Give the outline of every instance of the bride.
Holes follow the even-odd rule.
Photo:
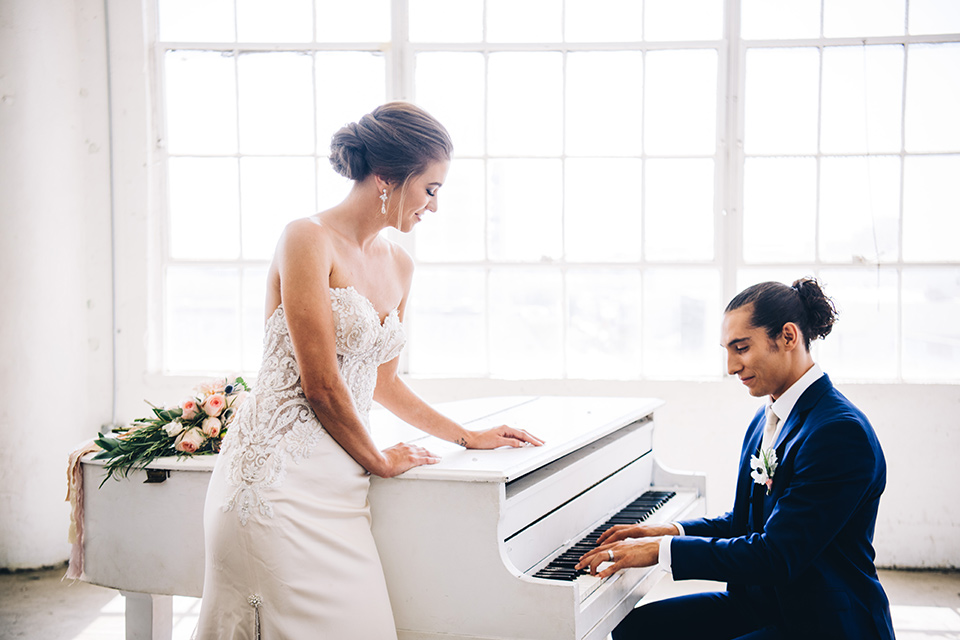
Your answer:
[[[290,223],[282,234],[268,275],[263,362],[253,392],[241,407],[226,436],[207,493],[204,518],[206,565],[198,638],[318,638],[371,640],[396,639],[393,617],[377,550],[371,532],[367,495],[370,474],[390,478],[418,465],[437,463],[440,459],[421,447],[403,443],[378,451],[369,433],[368,415],[373,399],[405,421],[433,435],[467,447],[480,449],[542,444],[534,435],[505,426],[482,431],[469,431],[426,405],[398,376],[398,355],[404,344],[403,320],[414,267],[410,255],[379,233],[389,226],[406,233],[437,208],[437,196],[447,174],[452,145],[444,127],[427,113],[408,102],[387,103],[337,132],[331,142],[331,164],[355,184],[343,202],[324,212]]]

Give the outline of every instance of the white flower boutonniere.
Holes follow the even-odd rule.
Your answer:
[[[773,480],[778,464],[778,460],[774,448],[769,448],[760,452],[760,456],[752,456],[750,461],[751,465],[751,476],[755,483],[765,485],[766,489],[766,495],[771,495]]]

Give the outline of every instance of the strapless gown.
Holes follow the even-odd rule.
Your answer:
[[[397,634],[380,561],[371,531],[371,519],[368,501],[369,475],[326,431],[305,398],[282,305],[267,321],[262,365],[252,393],[241,406],[227,433],[208,488],[204,516],[205,542],[205,576],[197,639],[263,639],[395,640]],[[352,287],[331,289],[338,363],[359,415],[366,427],[379,365],[397,356],[406,338],[396,310],[382,322],[372,304]]]

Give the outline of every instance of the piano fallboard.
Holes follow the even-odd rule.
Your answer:
[[[639,495],[654,487],[678,494],[653,516],[666,521],[697,515],[703,511],[705,481],[702,475],[674,472],[661,467],[652,452],[653,411],[663,403],[656,399],[560,397],[499,397],[440,404],[437,409],[473,429],[505,424],[526,429],[546,441],[545,446],[475,452],[428,436],[381,410],[371,414],[373,439],[383,449],[400,441],[415,442],[443,456],[440,464],[419,467],[393,479],[372,478],[370,494],[374,534],[381,555],[400,640],[524,638],[598,640],[606,636],[660,577],[656,570],[625,570],[598,585],[598,580],[559,581],[533,577],[537,571]],[[203,566],[202,525],[203,499],[215,457],[157,460],[149,466],[168,475],[163,482],[146,483],[144,470],[96,489],[103,477],[102,462],[84,458],[85,516],[85,581],[122,590],[128,597],[128,637],[170,638],[168,630],[154,619],[170,605],[155,599],[149,607],[140,602],[136,611],[149,610],[152,620],[131,621],[130,595],[201,595]]]

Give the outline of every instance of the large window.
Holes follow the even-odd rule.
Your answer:
[[[405,0],[254,2],[250,0],[157,0],[157,68],[164,190],[162,361],[167,372],[255,370],[259,364],[264,274],[282,225],[339,201],[348,186],[329,169],[327,142],[336,129],[389,98],[413,99],[449,127],[457,150],[438,211],[408,236],[398,237],[419,263],[407,321],[410,337],[404,368],[412,374],[469,377],[632,379],[716,378],[724,372],[717,327],[724,302],[742,287],[759,280],[818,275],[841,305],[841,322],[817,355],[837,378],[872,380],[960,381],[960,133],[960,9],[950,0]]]

